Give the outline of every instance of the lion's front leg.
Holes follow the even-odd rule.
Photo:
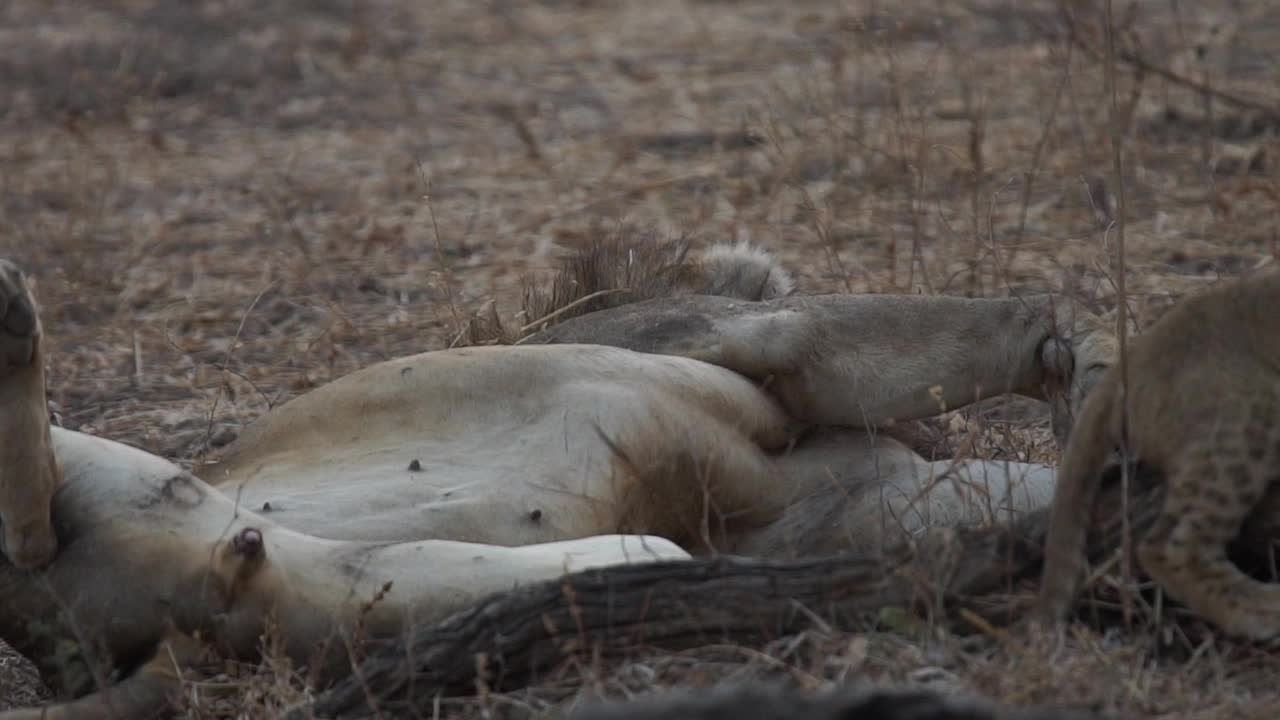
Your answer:
[[[4,553],[14,565],[27,571],[49,564],[58,550],[51,517],[52,498],[60,480],[60,472],[51,447],[42,352],[42,331],[36,303],[21,270],[9,260],[0,260],[0,523],[3,527],[0,543]]]

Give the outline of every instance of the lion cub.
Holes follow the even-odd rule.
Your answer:
[[[1104,464],[1125,437],[1128,451],[1161,473],[1167,485],[1162,508],[1153,526],[1138,543],[1138,559],[1147,574],[1173,596],[1228,634],[1261,641],[1280,634],[1280,586],[1252,580],[1227,559],[1227,546],[1268,491],[1280,465],[1280,272],[1271,271],[1228,281],[1183,299],[1130,344],[1127,389],[1121,392],[1119,365],[1109,369],[1082,407],[1064,452],[1050,513],[1041,590],[1035,617],[1051,627],[1064,622],[1074,603],[1085,564],[1086,535]],[[1128,414],[1122,423],[1122,402]]]

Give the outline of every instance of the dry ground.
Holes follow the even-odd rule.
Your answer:
[[[492,296],[503,314],[516,311],[521,277],[583,243],[595,225],[629,220],[709,239],[746,237],[770,247],[799,272],[805,290],[997,295],[1025,286],[1071,291],[1105,311],[1114,307],[1114,193],[1103,66],[1069,41],[1052,0],[780,2],[693,0],[507,2],[503,0],[68,2],[11,0],[0,4],[0,251],[35,274],[51,343],[51,397],[62,425],[135,444],[179,461],[194,461],[273,405],[372,361],[448,345],[461,319]],[[1263,0],[1194,3],[1150,0],[1116,6],[1131,38],[1157,66],[1231,96],[1212,101],[1153,71],[1120,73],[1118,94],[1126,151],[1130,309],[1141,327],[1179,293],[1272,258],[1280,231],[1275,139],[1280,103],[1280,6]],[[1219,640],[1198,648],[1189,662],[1161,662],[1161,637],[1085,635],[1060,655],[1041,648],[972,649],[948,638],[811,634],[754,650],[727,646],[686,654],[651,653],[610,668],[570,668],[540,691],[443,704],[442,713],[539,710],[580,686],[606,694],[779,673],[810,687],[845,678],[943,682],[1014,702],[1041,700],[1167,718],[1275,717],[1280,661],[1268,653]],[[987,408],[954,415],[955,440],[977,433],[979,451],[1053,458],[1042,413],[1020,413],[1012,423]]]

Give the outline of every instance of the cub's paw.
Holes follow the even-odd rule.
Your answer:
[[[19,267],[9,260],[0,259],[0,377],[16,369],[31,366],[36,360],[41,332],[41,327],[35,300],[28,286],[25,275]]]

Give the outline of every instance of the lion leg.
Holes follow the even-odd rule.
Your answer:
[[[794,417],[817,424],[883,429],[895,422],[939,415],[1007,392],[1045,400],[1080,389],[1079,375],[1113,365],[1114,354],[1108,331],[1093,316],[1058,296],[1044,295],[1024,298],[974,299],[940,296],[851,296],[792,297],[774,303],[804,318],[811,329],[807,347],[797,348],[794,367],[778,374],[769,388]],[[767,346],[775,331],[721,341],[721,346],[730,349]],[[1068,401],[1075,408],[1086,392],[1080,391]]]
[[[115,685],[69,702],[34,708],[26,708],[0,713],[0,720],[141,720],[170,716],[182,687],[184,669],[201,662],[204,656],[204,648],[195,638],[170,627],[153,656],[126,679]]]
[[[811,433],[790,449],[771,458],[784,482],[774,481],[773,494],[784,509],[768,525],[743,531],[731,551],[738,554],[767,557],[803,557],[840,552],[872,552],[911,538],[925,528],[1011,521],[1011,516],[1046,506],[1052,498],[1055,469],[1042,465],[978,460],[929,462],[895,438],[861,430],[829,428]]]
[[[692,404],[685,413],[674,413],[644,427],[632,428],[614,438],[601,436],[611,449],[615,469],[625,482],[617,484],[610,494],[616,497],[616,518],[600,531],[649,534],[665,537],[686,548],[698,548],[699,552],[722,548],[730,536],[769,524],[785,510],[792,493],[784,473],[750,436],[734,424],[711,416]]]
[[[918,503],[930,514],[925,520],[928,524],[948,526],[973,523],[1006,524],[1025,514],[1048,507],[1053,497],[1056,470],[1052,467],[1040,464],[977,459],[955,461],[930,462],[928,475],[931,479],[923,489],[923,497]]]
[[[4,553],[14,565],[26,571],[48,565],[58,550],[52,522],[51,511],[53,495],[62,477],[52,449],[45,391],[44,361],[41,349],[42,332],[36,303],[19,268],[7,260],[0,260],[0,524],[4,525],[0,542]]]
[[[1052,501],[1055,471],[1051,467],[1034,464],[977,460],[928,462],[893,438],[879,437],[873,443],[846,436],[843,445],[822,449],[803,447],[781,464],[793,470],[808,466],[797,484],[812,493],[805,514],[815,520],[835,512],[839,519],[831,527],[840,527],[848,549],[867,549],[908,539],[929,528],[1008,524],[1021,515],[1047,506]],[[834,552],[838,535],[830,536],[824,549]]]
[[[933,416],[999,394],[1013,392],[1038,398],[1069,391],[1073,408],[1087,392],[1086,376],[1096,380],[1097,370],[1115,363],[1115,338],[1098,318],[1061,295],[990,299],[905,295],[819,295],[786,297],[766,302],[751,302],[716,296],[684,296],[619,306],[576,317],[526,338],[532,344],[580,343],[616,346],[647,353],[683,356],[724,367],[766,384],[793,418],[807,423],[873,428],[885,427],[892,422]]]

